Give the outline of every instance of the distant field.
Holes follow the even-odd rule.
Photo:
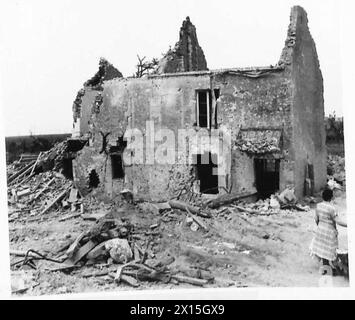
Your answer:
[[[55,143],[60,142],[71,136],[71,134],[49,134],[47,135],[18,136],[7,137],[5,138],[6,150],[6,155],[7,163],[11,163],[15,160],[19,159],[20,155],[24,153],[38,154],[39,152],[49,150]],[[327,142],[327,148],[328,154],[344,156],[344,144],[341,140],[341,142]]]
[[[42,135],[20,136],[5,137],[6,155],[6,159],[7,163],[10,163],[18,159],[22,153],[37,154],[42,151],[46,151],[50,149],[55,143],[60,142],[71,136],[71,134],[50,134],[46,135]]]

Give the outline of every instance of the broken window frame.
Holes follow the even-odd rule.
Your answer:
[[[214,128],[217,129],[218,129],[218,115],[217,117],[218,109],[218,100],[220,96],[220,88],[214,88],[212,91],[212,117],[214,121]],[[212,122],[212,119],[211,120]]]
[[[196,123],[198,127],[203,128],[211,129],[212,108],[211,107],[213,103],[212,100],[212,94],[210,89],[198,89],[200,90],[196,90]],[[201,126],[200,123],[200,96],[198,96],[202,93],[206,93],[206,102],[207,126]]]

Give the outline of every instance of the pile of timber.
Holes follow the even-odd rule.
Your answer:
[[[68,152],[68,141],[66,140],[56,144],[49,150],[41,153],[38,162],[37,166],[40,167],[42,171],[53,170],[58,171],[60,170],[62,166],[62,162],[66,153]]]
[[[8,186],[12,186],[20,184],[27,181],[29,179],[40,172],[44,172],[52,170],[59,172],[62,168],[63,160],[69,151],[68,150],[68,140],[66,140],[61,142],[54,145],[51,149],[47,151],[41,152],[37,155],[21,155],[20,160],[16,161],[11,164],[7,166],[7,180]]]
[[[38,154],[21,154],[20,157],[19,162],[22,163],[20,162],[24,163],[23,162],[27,163],[33,161],[34,161],[38,158]]]
[[[82,210],[82,199],[77,189],[72,186],[72,182],[59,173],[52,171],[47,171],[24,179],[19,183],[8,185],[9,220],[10,222],[23,217],[29,218],[29,220],[35,220],[60,207],[62,212],[68,211],[72,212]]]

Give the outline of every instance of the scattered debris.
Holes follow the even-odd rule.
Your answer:
[[[282,134],[282,130],[252,129],[240,129],[238,137],[235,143],[235,148],[247,153],[254,154],[260,154],[277,153],[281,151],[281,147],[280,143]]]
[[[345,175],[345,158],[337,155],[328,155],[327,162],[327,168],[328,180],[332,179],[341,186],[345,187],[346,180]]]
[[[28,290],[39,284],[34,281],[34,276],[32,271],[19,270],[21,271],[12,272],[11,283],[11,290],[13,294],[18,293],[23,293]]]
[[[230,204],[238,200],[240,200],[244,198],[251,197],[256,195],[255,193],[249,194],[251,193],[243,194],[232,194],[228,193],[217,197],[217,198],[211,200],[206,203],[207,207],[215,209],[221,207],[219,206]]]
[[[133,255],[132,251],[127,240],[126,239],[114,238],[116,239],[112,239],[105,242],[105,249],[108,250],[111,257],[116,263],[126,263],[132,259]]]
[[[308,211],[309,207],[299,203],[291,186],[267,199],[255,201],[256,194],[239,194],[229,193],[211,198],[201,198],[197,201],[190,197],[182,198],[178,197],[166,202],[155,203],[135,198],[133,193],[127,189],[122,190],[121,199],[125,205],[102,202],[93,196],[88,195],[84,197],[75,186],[74,182],[55,170],[55,166],[60,167],[60,162],[52,150],[20,164],[11,164],[8,168],[9,221],[30,222],[56,219],[63,226],[72,223],[81,227],[77,232],[66,231],[53,252],[49,250],[24,250],[23,246],[10,251],[14,278],[11,291],[18,293],[27,291],[37,285],[28,271],[34,270],[53,273],[68,273],[101,282],[109,283],[113,285],[126,285],[136,288],[141,286],[146,282],[177,285],[181,283],[197,286],[206,286],[221,281],[215,278],[216,270],[209,270],[210,259],[202,258],[209,251],[202,246],[185,256],[192,257],[189,266],[182,264],[180,255],[168,256],[162,254],[162,243],[163,233],[169,240],[179,237],[187,230],[191,236],[219,239],[213,250],[213,255],[225,258],[231,253],[241,254],[250,259],[256,251],[250,246],[243,246],[226,237],[222,242],[221,234],[216,231],[214,218],[221,217],[231,222],[235,218],[251,226],[250,217],[277,215],[299,211]],[[339,273],[347,275],[347,253],[338,254],[337,266]],[[136,216],[134,220],[126,211],[127,207],[137,212],[151,215],[146,224],[142,225]],[[268,242],[275,240],[275,234],[266,229],[257,235]],[[328,187],[335,189],[343,189],[342,185],[332,175],[328,181]],[[57,291],[70,292],[69,285],[57,286]],[[306,203],[315,203],[316,199],[308,196]],[[64,144],[55,147],[57,151],[62,152]],[[223,264],[225,269],[230,268],[230,260]],[[37,170],[45,167],[53,168],[48,170]],[[174,233],[175,226],[181,234]],[[48,165],[53,159],[56,164]],[[41,237],[36,235],[36,239],[40,241]]]

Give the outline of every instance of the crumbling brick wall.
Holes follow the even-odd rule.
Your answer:
[[[114,66],[105,59],[100,57],[99,64],[99,69],[95,75],[84,83],[84,87],[78,91],[77,95],[73,103],[73,127],[75,128],[78,122],[79,136],[85,136],[90,137],[92,124],[91,119],[92,115],[98,112],[101,104],[102,104],[101,93],[103,89],[102,85],[104,81],[122,77],[121,72],[117,70]]]

